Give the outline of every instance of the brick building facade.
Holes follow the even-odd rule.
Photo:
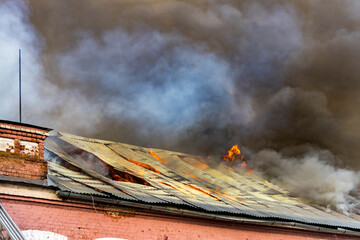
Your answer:
[[[77,185],[81,182],[71,182],[71,184],[60,181],[66,172],[57,172],[56,184],[47,178],[48,164],[44,159],[44,142],[50,129],[4,121],[0,121],[0,203],[6,210],[18,227],[24,232],[37,230],[54,233],[53,239],[67,239],[71,240],[82,239],[151,239],[155,240],[200,239],[299,239],[359,239],[360,231],[353,228],[345,229],[320,225],[302,224],[293,222],[267,219],[251,218],[239,216],[231,216],[217,213],[209,214],[196,209],[187,209],[183,210],[179,207],[173,207],[165,205],[139,203],[128,201],[115,201],[111,198],[92,194],[74,194],[70,191],[64,191],[64,188],[80,189]],[[47,239],[39,236],[33,239]],[[75,169],[74,165],[68,169]],[[69,193],[68,197],[63,194]],[[338,214],[341,222],[342,217]]]
[[[12,122],[2,121],[0,124],[0,175],[5,176],[23,178],[37,180],[46,180],[47,168],[47,163],[44,159],[44,140],[48,135],[49,129],[42,128],[24,124],[20,125]]]
[[[165,215],[152,212],[143,212],[125,208],[111,206],[91,205],[34,199],[29,199],[21,197],[3,198],[3,196],[0,200],[19,227],[24,230],[31,229],[35,229],[57,233],[68,237],[69,240],[82,239],[118,238],[136,240],[183,240],[181,239],[192,240],[200,239],[204,240],[213,239],[217,240],[240,239],[248,240],[279,239],[308,240],[319,239],[358,239],[358,237],[354,237],[337,234],[328,233],[267,226],[215,221],[207,220],[196,218]]]

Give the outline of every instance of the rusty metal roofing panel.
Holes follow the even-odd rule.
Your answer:
[[[102,190],[107,191],[117,197],[128,200],[136,200],[138,199],[127,194],[119,189],[117,190],[113,183],[114,181],[106,178],[95,172],[88,169],[82,165],[80,161],[65,152],[53,141],[50,138],[47,144],[47,149],[55,153],[64,160],[81,169],[94,179],[100,180],[101,181],[96,183],[98,183],[98,187],[102,187],[106,186],[106,189]],[[74,182],[76,177],[79,177],[79,174],[74,171],[71,171],[65,168],[61,168],[59,171],[59,166],[55,164],[50,164],[50,170],[52,166],[54,168],[57,166],[56,170],[60,172],[65,176],[72,180],[68,182]],[[81,181],[81,177],[76,180]],[[103,186],[100,182],[104,182]],[[83,177],[85,176],[87,175],[83,175]],[[64,187],[66,186],[61,185]]]
[[[75,139],[70,139],[66,137],[61,138],[72,144],[83,149],[93,153],[105,162],[110,165],[119,170],[129,172],[140,177],[149,176],[147,177],[152,177],[155,173],[141,167],[126,160],[117,154],[106,146],[102,144],[91,142],[81,142],[81,140]],[[148,193],[145,188],[138,184],[133,184],[131,188],[127,187],[124,183],[114,181],[112,184],[123,191],[129,195],[134,197],[139,200],[150,203],[167,203],[171,199],[164,194],[163,200],[159,194],[157,196],[154,194]],[[173,204],[174,203],[178,204],[180,203],[184,203],[180,200],[174,199]]]
[[[121,198],[122,199],[135,200],[137,200],[122,192],[114,187],[113,186],[84,174],[78,172],[72,171],[54,163],[49,163],[50,174],[54,175],[56,174],[62,176],[66,176],[72,180],[73,181],[82,184],[87,187],[91,188],[96,191],[100,192],[104,194],[109,194],[113,196]]]
[[[227,204],[231,206],[239,211],[243,214],[249,215],[250,216],[262,218],[265,217],[270,217],[269,213],[263,212],[257,209],[253,209],[248,207],[242,203],[237,200],[234,200],[228,197],[228,196],[226,197],[220,196],[220,199]]]
[[[125,160],[117,155],[112,151],[103,145],[99,145],[98,143],[88,142],[81,143],[80,141],[71,140],[64,138],[68,141],[79,147],[81,147],[89,151],[98,151],[97,154],[101,159],[118,169],[136,174],[142,173],[143,171],[147,171],[136,165],[132,163]],[[145,188],[139,189],[143,185],[135,184],[130,188],[122,183],[111,180],[107,180],[107,182],[119,189],[123,192],[132,197],[132,200],[138,200],[150,203],[168,203],[172,199],[174,204],[184,204],[181,200],[176,199],[173,197],[169,197],[164,194],[163,198],[158,194],[150,194],[143,189]],[[63,158],[70,161],[73,164],[83,169],[90,174],[94,176],[94,173],[85,168],[79,163],[77,159],[73,158],[66,153],[63,152],[56,148],[54,142],[49,143],[49,150],[54,151],[58,154]]]
[[[151,155],[149,154],[144,154],[145,151],[150,151],[150,149],[144,148],[129,148],[129,146],[125,144],[111,144],[107,145],[109,151],[110,151],[121,157],[122,159],[126,159],[135,160],[135,161],[150,165],[152,167],[157,170],[162,174],[164,174],[167,176],[172,175],[169,171],[169,169],[165,163],[158,160]],[[156,175],[156,173],[152,173],[151,175]],[[145,171],[146,174],[149,171]]]
[[[81,159],[57,141],[50,139],[46,144],[47,149],[87,174],[75,174],[63,167],[53,165],[54,173],[50,174],[59,187],[85,194],[92,194],[96,191],[109,196],[127,199],[131,201],[139,201],[152,204],[170,204],[187,206],[202,211],[217,213],[242,214],[259,218],[269,218],[313,224],[360,229],[359,222],[344,215],[326,212],[310,205],[301,199],[291,196],[285,188],[273,184],[245,170],[233,171],[225,166],[211,167],[201,157],[175,152],[158,149],[153,149],[106,141],[84,138],[61,133],[59,138],[72,146],[88,153],[102,163],[119,171],[131,174],[147,182],[145,185],[138,183],[111,180],[108,176],[97,169],[93,169],[86,163],[87,159]]]
[[[149,188],[144,188],[144,186],[143,185],[132,183],[134,184],[129,185],[129,183],[123,182],[115,182],[114,184],[130,195],[131,195],[144,202],[151,203],[169,203],[164,199],[160,198],[160,196],[155,196],[155,194],[148,193],[150,192]]]
[[[78,139],[70,138],[63,136],[60,138],[74,145],[75,146],[87,151],[95,155],[100,158],[104,162],[121,171],[125,171],[140,177],[156,177],[157,173],[151,171],[145,168],[139,166],[129,161],[122,157],[117,154],[106,145],[96,142],[89,142]],[[138,160],[136,157],[134,160]]]
[[[161,199],[170,204],[183,205],[188,205],[187,203],[176,197],[168,193],[167,193],[160,189],[153,189],[155,190],[151,190],[147,191],[148,194],[160,199]]]
[[[105,197],[108,195],[99,192],[95,190],[84,185],[74,181],[70,178],[68,178],[62,175],[53,172],[48,175],[48,178],[60,188],[68,191],[76,193],[85,194],[96,195]]]

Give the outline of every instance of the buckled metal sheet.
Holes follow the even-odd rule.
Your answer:
[[[84,138],[66,134],[61,134],[60,139],[78,148],[97,156],[100,160],[120,171],[127,172],[146,180],[151,186],[125,182],[114,181],[89,168],[77,158],[50,139],[45,142],[46,148],[71,164],[83,170],[87,175],[75,173],[63,167],[50,164],[50,177],[59,187],[84,194],[97,194],[154,204],[165,204],[182,205],[209,212],[240,214],[262,218],[280,219],[313,224],[327,225],[335,227],[345,227],[360,229],[359,221],[340,214],[332,214],[309,205],[298,198],[290,196],[288,190],[264,180],[246,171],[234,172],[220,165],[215,169],[207,165],[205,160],[197,156],[158,149],[153,149],[106,141]]]

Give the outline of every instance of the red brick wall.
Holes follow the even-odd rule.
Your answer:
[[[20,155],[20,152],[23,150],[24,146],[20,144],[20,141],[26,141],[35,143],[39,143],[38,151],[31,154],[27,155],[29,157],[33,157],[41,159],[44,159],[44,145],[43,143],[47,136],[48,131],[41,128],[37,128],[34,126],[31,127],[26,125],[11,123],[5,123],[0,121],[0,137],[11,139],[14,139],[15,147],[15,154]],[[25,155],[27,154],[22,154]]]
[[[98,206],[81,206],[77,204],[64,203],[54,204],[55,202],[47,201],[43,200],[39,201],[27,201],[32,199],[8,197],[0,196],[0,203],[3,205],[20,229],[25,230],[38,230],[49,231],[67,236],[69,240],[84,239],[94,239],[104,237],[122,238],[132,240],[166,240],[192,240],[196,239],[211,240],[218,240],[241,239],[245,240],[282,239],[309,240],[316,239],[357,239],[359,238],[338,235],[269,227],[265,227],[252,225],[227,223],[223,222],[164,216],[155,214],[136,212],[123,209],[105,209]]]
[[[24,124],[7,122],[0,121],[0,135],[3,146],[0,150],[0,175],[38,180],[42,180],[46,178],[47,170],[47,163],[44,159],[44,141],[47,136],[48,129],[47,131],[42,128]]]
[[[3,154],[3,156],[0,152],[0,175],[25,178],[38,180],[42,180],[46,178],[47,170],[47,164],[44,160],[19,157]]]

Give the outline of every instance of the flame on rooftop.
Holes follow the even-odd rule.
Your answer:
[[[233,145],[226,155],[223,155],[223,160],[230,162],[232,162],[236,160],[237,159],[243,159],[243,155],[242,157],[241,152],[238,146],[239,145]]]

